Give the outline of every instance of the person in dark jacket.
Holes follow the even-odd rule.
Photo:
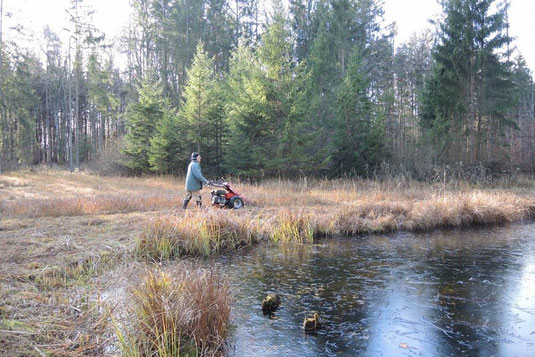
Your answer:
[[[202,201],[201,190],[203,184],[209,184],[209,181],[203,177],[200,164],[201,160],[201,155],[195,151],[191,155],[191,161],[188,167],[186,180],[185,184],[186,194],[183,201],[183,209],[186,209],[188,204],[192,197],[195,197],[197,207],[202,208]]]

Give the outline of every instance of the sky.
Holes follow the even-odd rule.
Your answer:
[[[398,31],[398,36],[396,42],[399,44],[409,39],[411,34],[415,32],[419,32],[426,27],[431,27],[427,20],[431,18],[437,18],[441,11],[441,8],[436,0],[385,0],[385,20],[387,23],[396,22]],[[510,0],[509,18],[510,26],[510,36],[515,38],[514,43],[527,62],[530,69],[535,72],[535,28],[534,24],[535,6],[535,0]]]
[[[69,34],[62,28],[69,27],[65,11],[69,4],[69,0],[4,0],[4,16],[9,12],[13,15],[4,19],[3,27],[6,39],[15,33],[8,28],[19,23],[24,25],[28,30],[28,37],[34,37],[33,47],[39,50],[37,39],[42,32],[43,27],[47,25],[62,38],[64,43],[68,42]],[[440,12],[440,7],[436,0],[384,0],[385,19],[386,23],[396,22],[398,33],[395,43],[400,44],[409,39],[410,35],[431,26],[428,22],[428,18],[435,18]],[[533,14],[535,14],[535,0],[510,0],[511,4],[509,15],[510,19],[510,35],[516,38],[515,43],[531,69],[535,71],[535,32],[533,24]],[[85,0],[84,3],[91,6],[96,12],[93,16],[95,26],[105,32],[108,38],[113,38],[121,34],[121,31],[128,22],[130,10],[129,5],[129,0]]]

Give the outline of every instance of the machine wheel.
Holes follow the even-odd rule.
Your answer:
[[[232,197],[229,202],[229,207],[235,209],[239,209],[243,207],[244,205],[244,204],[243,200],[239,197]]]

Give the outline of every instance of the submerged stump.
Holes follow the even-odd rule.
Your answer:
[[[268,294],[264,299],[262,302],[262,310],[264,314],[270,314],[274,312],[280,305],[280,297],[276,294]]]
[[[306,317],[304,320],[303,325],[303,329],[307,332],[311,332],[315,331],[321,327],[321,324],[319,320],[319,313],[315,312],[312,317]]]

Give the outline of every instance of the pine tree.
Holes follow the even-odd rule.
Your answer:
[[[339,90],[337,98],[338,111],[336,121],[336,128],[333,145],[333,162],[338,172],[346,174],[364,174],[367,169],[372,169],[377,166],[386,155],[384,147],[384,127],[381,118],[374,117],[374,105],[368,96],[368,90],[369,80],[364,71],[363,61],[359,52],[355,49],[351,56],[343,82]]]
[[[149,158],[150,170],[160,173],[169,173],[178,174],[182,172],[187,163],[187,152],[185,146],[185,141],[182,135],[186,130],[184,126],[184,121],[181,121],[177,114],[172,111],[168,106],[164,110],[162,119],[157,125],[155,134],[150,141]]]
[[[206,172],[210,172],[210,168],[214,168],[220,164],[216,162],[221,151],[221,147],[220,132],[222,128],[221,123],[222,119],[220,110],[221,106],[220,102],[221,98],[214,78],[213,59],[209,58],[204,48],[203,44],[199,42],[193,62],[187,72],[188,78],[184,93],[184,102],[179,115],[186,121],[188,130],[186,134],[187,147],[192,151],[196,151],[202,153],[205,159]]]
[[[149,172],[150,167],[149,158],[149,151],[151,140],[159,123],[162,119],[164,115],[163,89],[160,83],[154,79],[152,75],[147,75],[139,90],[139,100],[129,105],[126,115],[127,130],[126,141],[126,145],[124,152],[127,156],[128,160],[125,165],[136,174]]]
[[[506,127],[513,124],[506,115],[510,101],[511,89],[510,66],[502,49],[511,41],[506,31],[506,7],[498,5],[495,13],[491,13],[495,0],[449,0],[442,3],[446,18],[440,25],[439,40],[433,55],[435,62],[434,74],[427,84],[422,124],[429,141],[439,143],[435,150],[435,160],[456,161],[465,161],[473,164],[493,157],[497,148],[498,138]]]

